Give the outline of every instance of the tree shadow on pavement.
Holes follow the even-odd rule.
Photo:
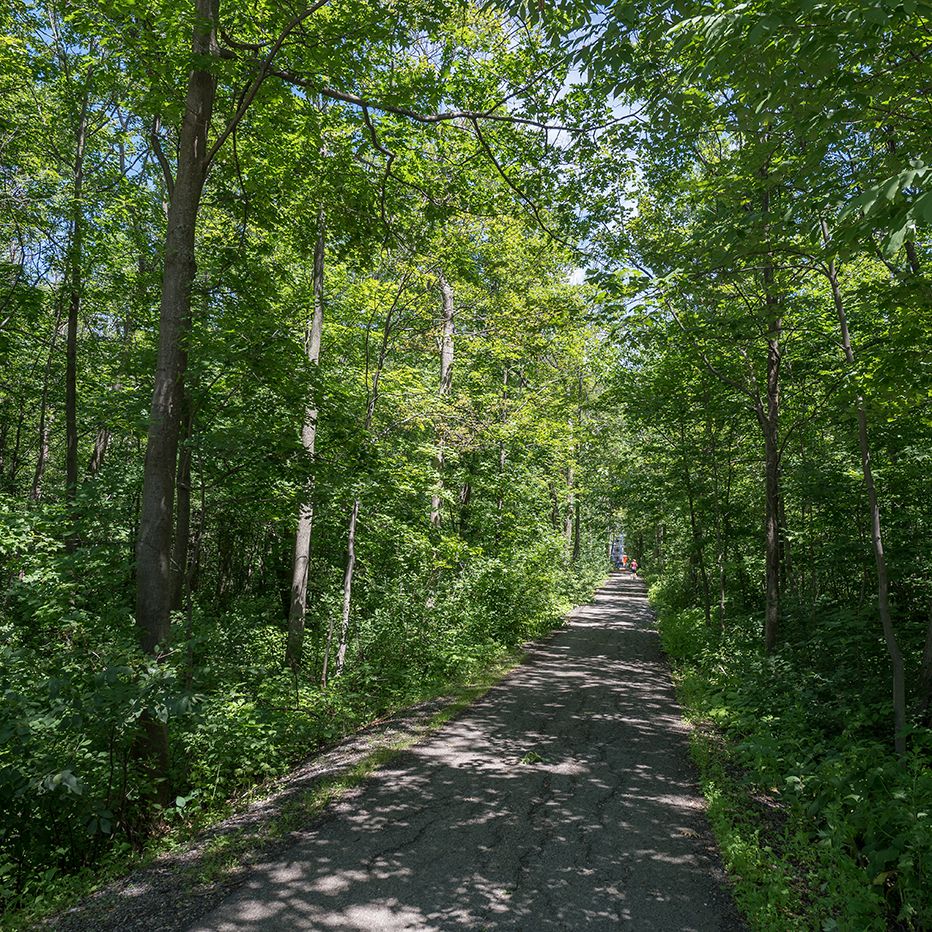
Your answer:
[[[336,803],[272,862],[256,864],[238,889],[191,930],[218,932],[279,929],[359,930],[446,929],[561,929],[714,930],[743,928],[726,885],[688,755],[687,736],[640,580],[616,573],[588,606],[575,610],[565,628],[531,648],[527,660],[463,714],[425,742],[404,753]]]

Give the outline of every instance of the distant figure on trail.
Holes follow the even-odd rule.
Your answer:
[[[627,571],[629,558],[627,554],[623,554],[621,559],[622,563],[621,568]]]
[[[636,577],[638,573],[638,564],[637,560],[631,560],[631,571]]]

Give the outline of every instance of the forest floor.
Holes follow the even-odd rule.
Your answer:
[[[163,859],[55,921],[60,929],[230,930],[574,929],[739,930],[744,928],[730,894],[689,757],[687,736],[641,580],[615,573],[589,604],[576,609],[553,635],[529,646],[525,660],[454,719],[450,701],[428,704],[357,735],[295,773],[277,795],[216,828],[192,850]]]

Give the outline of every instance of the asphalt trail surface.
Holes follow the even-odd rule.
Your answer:
[[[419,745],[402,754],[328,810],[273,862],[256,864],[241,886],[192,928],[190,932],[245,932],[249,930],[555,930],[742,930],[710,833],[687,749],[687,737],[640,579],[616,573],[588,605],[574,611],[563,629],[530,649],[527,660],[464,713]]]

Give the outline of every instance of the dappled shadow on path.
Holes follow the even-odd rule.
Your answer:
[[[397,757],[301,833],[284,856],[253,868],[241,887],[193,929],[232,932],[263,929],[380,930],[425,929],[562,929],[711,930],[740,928],[709,834],[688,756],[686,735],[640,580],[616,573],[588,606],[575,610],[565,628],[530,649],[528,659],[471,708],[424,743]]]

